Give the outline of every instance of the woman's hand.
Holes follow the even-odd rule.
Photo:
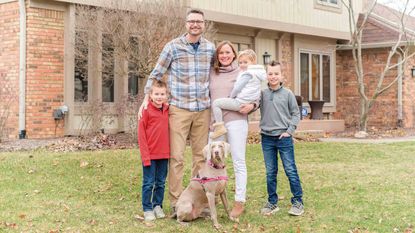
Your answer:
[[[245,104],[241,104],[239,112],[243,114],[247,114],[252,111],[253,108],[254,110],[254,104],[252,103],[249,103]]]
[[[279,138],[280,139],[284,138],[285,137],[291,137],[291,135],[289,133],[285,132],[281,134]]]

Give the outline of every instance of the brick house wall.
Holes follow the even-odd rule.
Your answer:
[[[0,138],[2,137],[9,138],[18,136],[18,104],[19,82],[19,6],[18,2],[12,2],[8,3],[0,4],[0,63],[0,116],[5,118],[0,120],[8,119],[5,123],[5,128],[0,129]]]
[[[336,88],[337,94],[336,98],[337,104],[337,110],[334,114],[335,118],[345,120],[345,124],[347,128],[357,128],[359,124],[360,98],[358,92],[358,88],[353,59],[351,51],[337,51],[337,62],[336,69],[337,73],[336,82]],[[397,84],[394,84],[390,89],[378,97],[373,107],[369,112],[369,116],[368,127],[385,128],[393,128],[398,126]],[[367,49],[363,51],[363,66],[367,75],[365,79],[366,88],[371,95],[377,84],[377,78],[383,68],[388,55],[388,49],[384,48],[378,49]],[[397,68],[389,73],[384,82],[386,84],[390,83],[397,75]]]
[[[411,58],[407,63],[406,67],[405,67],[403,83],[403,125],[401,125],[405,128],[415,128],[415,77],[412,77],[411,70],[413,68],[415,68],[415,58]]]
[[[34,8],[27,8],[27,56],[26,109],[26,126],[28,138],[46,138],[50,137],[63,136],[64,132],[63,122],[55,122],[52,115],[54,110],[63,104],[64,96],[64,13],[60,11]]]
[[[294,66],[293,61],[294,63],[294,57],[293,53],[294,49],[294,43],[293,34],[288,33],[284,33],[279,42],[279,57],[280,61],[279,61],[282,65],[282,74],[285,79],[286,79],[286,84],[285,82],[286,87],[292,90],[294,90],[294,77],[293,72]]]

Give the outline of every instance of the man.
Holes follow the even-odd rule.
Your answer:
[[[146,93],[154,79],[160,80],[167,71],[168,77],[167,82],[171,93],[170,104],[169,123],[170,137],[171,157],[169,163],[168,181],[169,185],[169,198],[174,212],[175,210],[175,205],[183,189],[182,183],[184,170],[184,154],[187,138],[190,138],[192,150],[192,176],[196,175],[204,161],[204,157],[202,152],[203,148],[208,142],[208,134],[210,118],[209,73],[215,50],[215,46],[210,42],[202,37],[205,26],[204,13],[201,11],[193,9],[188,12],[186,18],[186,28],[187,32],[183,35],[167,43],[164,48],[154,69],[150,75],[145,90]],[[145,108],[148,98],[148,94],[146,94],[139,112],[140,117],[143,108]]]

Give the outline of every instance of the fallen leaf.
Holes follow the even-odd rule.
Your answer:
[[[4,225],[9,228],[16,229],[18,229],[18,225],[15,223],[11,223],[5,222]]]
[[[238,229],[238,224],[235,223],[233,226],[233,229],[236,230]]]
[[[70,210],[69,206],[65,205],[67,204],[62,204],[63,208],[64,206],[64,211],[67,212]]]
[[[26,218],[26,214],[20,214],[19,217],[21,219],[25,219]]]
[[[296,233],[301,233],[300,227],[298,225],[297,228]]]
[[[142,216],[138,215],[134,215],[134,219],[141,221],[144,221],[144,218]]]
[[[83,168],[87,167],[89,164],[87,161],[81,161],[80,163],[80,167]]]
[[[89,221],[89,224],[92,225],[96,225],[96,223],[97,223],[95,219],[93,219]]]
[[[149,227],[153,227],[156,225],[152,222],[148,222],[144,221],[144,224],[145,226],[151,228]]]

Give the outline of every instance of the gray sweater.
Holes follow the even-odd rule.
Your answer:
[[[260,123],[261,133],[267,135],[272,136],[276,136],[280,135],[285,132],[286,132],[292,135],[296,129],[297,126],[300,121],[300,114],[299,110],[294,94],[288,89],[281,86],[278,89],[274,90],[268,87],[267,89],[263,89],[261,93],[261,99],[260,106],[261,118]]]

